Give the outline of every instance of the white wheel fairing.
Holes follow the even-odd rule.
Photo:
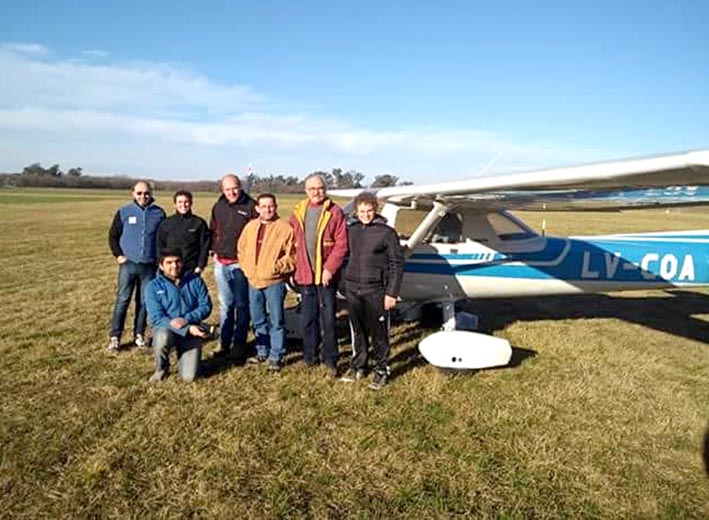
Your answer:
[[[425,359],[431,364],[440,368],[455,369],[480,369],[507,365],[511,358],[512,350],[508,341],[504,339],[473,332],[456,330],[457,331],[443,331],[435,333],[423,339],[419,345],[419,350]]]

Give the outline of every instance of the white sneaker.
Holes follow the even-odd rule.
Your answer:
[[[145,339],[143,334],[136,334],[134,341],[135,346],[142,349],[147,347],[147,343]]]
[[[107,350],[111,351],[115,351],[119,350],[120,346],[119,339],[117,336],[112,336],[107,347]]]
[[[167,372],[164,370],[158,370],[149,378],[149,382],[154,383],[160,382],[164,380],[167,376]]]

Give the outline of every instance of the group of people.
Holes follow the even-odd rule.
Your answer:
[[[151,320],[155,371],[150,380],[156,382],[168,377],[170,349],[177,350],[179,376],[190,381],[198,375],[203,340],[212,336],[204,321],[212,311],[212,302],[201,275],[212,255],[219,305],[219,348],[214,354],[250,364],[265,364],[269,371],[280,372],[286,351],[285,300],[288,279],[293,281],[301,295],[301,329],[304,363],[310,367],[323,363],[331,377],[337,378],[339,353],[336,330],[336,301],[338,289],[346,298],[352,339],[352,359],[342,381],[355,381],[368,376],[370,341],[373,373],[369,387],[380,390],[389,378],[389,311],[397,304],[403,271],[403,254],[396,233],[377,212],[378,204],[375,195],[363,191],[355,198],[351,217],[327,196],[326,180],[316,173],[305,178],[306,198],[297,204],[288,220],[279,218],[276,196],[270,193],[259,194],[255,200],[241,188],[240,178],[230,173],[221,179],[221,195],[212,208],[210,223],[192,213],[192,194],[187,191],[177,191],[173,197],[175,212],[170,218],[154,201],[148,182],[138,181],[132,189],[133,201],[116,211],[109,233],[109,246],[119,265],[118,284],[108,348],[118,351],[129,304],[135,292],[134,344],[141,349],[148,346],[145,334],[148,314]],[[249,357],[246,340],[251,322],[256,345],[255,355]]]

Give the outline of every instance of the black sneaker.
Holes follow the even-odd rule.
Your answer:
[[[363,369],[357,369],[351,368],[341,377],[341,381],[348,382],[354,382],[366,378],[366,371]]]
[[[247,358],[246,362],[250,365],[257,365],[266,362],[267,358],[266,356],[256,355],[258,356],[252,356],[248,358]]]
[[[378,372],[375,372],[371,382],[368,385],[370,389],[377,390],[381,389],[386,385],[388,376],[385,372],[376,371]]]

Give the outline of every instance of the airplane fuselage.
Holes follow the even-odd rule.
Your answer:
[[[632,290],[709,285],[709,230],[696,231],[613,235],[593,237],[572,237],[564,238],[536,236],[502,248],[494,247],[472,240],[459,243],[429,243],[418,247],[411,252],[406,262],[402,298],[412,300],[512,297]]]

